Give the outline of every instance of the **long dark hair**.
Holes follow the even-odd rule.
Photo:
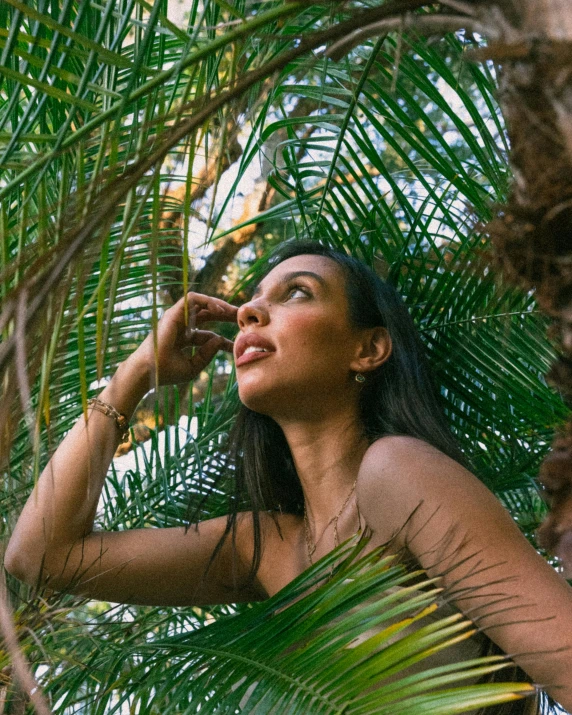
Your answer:
[[[336,262],[343,271],[351,321],[355,328],[386,327],[393,343],[391,356],[378,368],[366,374],[366,381],[360,393],[359,411],[365,435],[370,443],[380,437],[390,435],[407,435],[422,439],[464,465],[466,460],[450,430],[444,415],[441,397],[433,382],[424,348],[408,310],[393,286],[379,278],[371,268],[356,258],[313,241],[292,240],[282,244],[269,256],[267,273],[284,260],[301,255],[315,255],[327,257]],[[259,513],[263,511],[302,514],[304,503],[303,493],[290,450],[281,428],[272,418],[241,406],[225,447],[233,474],[234,489],[231,497],[226,531],[212,556],[213,560],[231,530],[235,540],[237,513],[246,504],[251,511],[254,531],[254,553],[248,580],[251,585],[259,568],[262,545]]]

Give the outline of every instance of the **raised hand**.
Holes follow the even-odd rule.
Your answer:
[[[212,321],[236,322],[238,308],[221,299],[190,291],[187,296],[187,316],[185,316],[185,296],[167,310],[158,322],[156,334],[156,345],[154,345],[154,335],[152,331],[127,361],[148,374],[152,384],[155,384],[155,377],[158,372],[158,385],[176,384],[194,379],[208,365],[219,350],[233,351],[233,342],[212,331],[198,329],[200,325]]]

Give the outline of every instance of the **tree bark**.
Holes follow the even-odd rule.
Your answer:
[[[569,0],[521,0],[522,12],[522,30],[526,33],[536,34],[546,39],[556,41],[572,41],[572,9]]]
[[[484,52],[500,63],[500,104],[506,120],[511,147],[510,159],[515,178],[507,205],[502,207],[488,227],[496,252],[496,260],[506,277],[528,290],[534,290],[539,306],[556,321],[560,356],[547,378],[558,387],[567,401],[572,405],[572,8],[569,0],[531,0],[491,2],[486,0],[479,8],[484,14],[483,21],[493,27],[497,37]],[[540,544],[560,556],[567,572],[572,573],[572,420],[556,438],[552,452],[543,463],[540,473],[552,510],[538,532]],[[498,26],[503,30],[498,40]]]

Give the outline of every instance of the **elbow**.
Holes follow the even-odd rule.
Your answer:
[[[38,564],[37,561],[31,558],[13,536],[10,540],[6,549],[4,557],[4,567],[7,572],[19,580],[31,585],[37,584],[41,569],[41,563]]]
[[[70,585],[70,578],[66,573],[69,557],[73,547],[58,549],[54,547],[38,549],[24,539],[24,544],[14,532],[7,546],[4,556],[4,568],[10,575],[32,587],[47,587],[51,590],[59,591],[68,589]]]

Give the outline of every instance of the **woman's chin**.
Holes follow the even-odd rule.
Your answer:
[[[256,395],[246,390],[244,395],[239,388],[239,399],[248,409],[261,414],[270,415],[272,402],[267,396],[262,395],[258,392]]]
[[[287,390],[282,389],[274,382],[272,386],[264,386],[261,380],[254,381],[246,380],[243,381],[239,380],[238,385],[239,398],[244,405],[251,410],[265,415],[272,416],[278,412],[282,402],[288,403],[289,399]]]

